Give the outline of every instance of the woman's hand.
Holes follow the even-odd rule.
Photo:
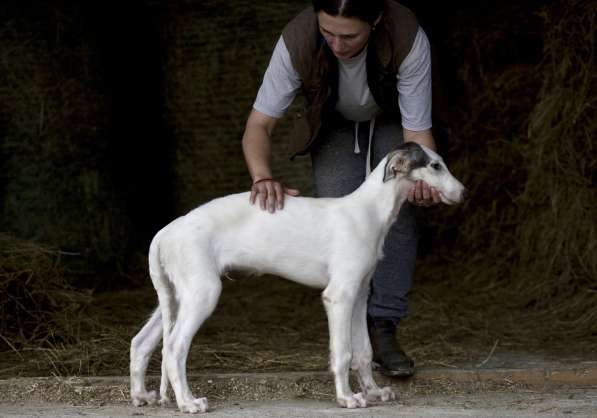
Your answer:
[[[424,206],[424,207],[436,205],[442,202],[438,192],[435,188],[431,187],[421,180],[417,180],[415,185],[410,191],[408,197],[408,201],[413,204],[417,206]]]
[[[265,178],[254,181],[251,189],[250,200],[251,204],[255,204],[258,199],[260,208],[274,214],[276,209],[278,210],[282,210],[284,206],[284,198],[285,194],[292,196],[297,196],[301,193],[297,190],[284,187],[281,183],[270,178]]]
[[[258,200],[261,209],[274,213],[276,209],[281,210],[284,205],[284,194],[295,196],[299,194],[298,190],[283,187],[281,183],[272,179],[270,159],[271,161],[271,135],[278,119],[269,116],[253,109],[248,119],[243,137],[243,150],[249,171],[254,182],[251,188],[250,203],[253,204]]]
[[[415,185],[410,191],[407,199],[413,205],[426,207],[436,205],[442,202],[437,190],[422,181],[416,181]],[[416,142],[429,148],[436,151],[436,145],[431,132],[431,129],[427,129],[420,131],[413,131],[403,128],[404,138],[405,142]]]

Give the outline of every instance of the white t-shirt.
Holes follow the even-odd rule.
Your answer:
[[[398,98],[403,127],[414,132],[431,128],[431,61],[429,43],[425,32],[419,27],[411,50],[399,67],[397,82]],[[271,117],[278,118],[283,116],[300,90],[302,81],[292,64],[290,55],[281,36],[276,45],[253,107],[258,111]],[[367,47],[358,56],[345,60],[339,60],[339,75],[338,100],[335,107],[347,120],[360,121],[369,120],[381,112],[368,87],[366,65]]]

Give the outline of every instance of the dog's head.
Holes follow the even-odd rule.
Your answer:
[[[388,154],[385,166],[383,181],[386,182],[394,178],[405,178],[414,182],[420,179],[437,190],[443,203],[452,205],[463,201],[466,188],[451,174],[443,160],[437,153],[427,147],[414,142],[406,142],[397,149]]]

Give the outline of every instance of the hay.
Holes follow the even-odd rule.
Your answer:
[[[120,183],[114,177],[112,140],[109,99],[103,90],[102,69],[92,44],[79,25],[80,13],[75,7],[48,5],[47,9],[7,7],[0,21],[0,122],[2,134],[0,138],[0,158],[2,169],[0,180],[3,196],[0,206],[0,229],[59,248],[82,253],[90,258],[82,268],[91,267],[94,261],[104,263],[122,259],[127,248],[131,227],[126,215],[125,197],[118,193]]]
[[[116,373],[125,375],[128,365],[128,348],[132,330],[143,322],[147,307],[136,314],[129,301],[116,304],[112,294],[106,294],[102,297],[94,296],[92,290],[77,288],[72,284],[81,276],[67,270],[65,259],[75,256],[50,247],[19,239],[5,233],[0,233],[0,350],[3,360],[0,364],[0,376],[29,375],[53,375],[57,376],[107,374]]]
[[[595,92],[597,88],[595,45],[597,2],[562,1],[540,11],[545,27],[542,61],[536,66],[514,64],[495,69],[494,73],[483,70],[482,59],[471,59],[464,69],[470,89],[478,94],[472,105],[461,107],[462,125],[456,128],[456,137],[452,147],[454,170],[471,190],[471,199],[464,207],[464,219],[455,211],[433,213],[439,235],[458,229],[457,239],[439,249],[421,265],[421,274],[434,279],[436,296],[449,301],[454,310],[473,319],[475,314],[491,321],[488,340],[514,335],[520,341],[579,338],[597,334],[597,266],[595,205],[597,201],[595,135],[597,124]],[[474,40],[479,44],[478,51],[491,50],[483,38]],[[514,110],[518,115],[511,127],[503,123]],[[471,78],[471,69],[479,64],[478,76]],[[450,272],[443,269],[450,264]]]
[[[563,11],[563,15],[545,13],[546,24],[552,27],[546,38],[546,54],[542,69],[544,81],[539,100],[530,117],[529,140],[522,153],[530,163],[525,188],[519,199],[529,215],[516,231],[520,241],[521,264],[530,264],[538,276],[552,279],[551,290],[568,293],[564,297],[590,290],[597,291],[597,224],[595,214],[597,191],[594,177],[597,169],[597,150],[595,138],[597,131],[597,59],[595,55],[597,36],[597,3],[593,1],[583,14],[578,14],[576,8],[582,2],[571,2]]]
[[[14,350],[31,345],[42,346],[76,342],[80,329],[79,313],[91,302],[90,292],[73,288],[68,281],[62,263],[62,258],[65,254],[52,248],[16,238],[4,233],[0,233],[0,307],[1,319],[0,332],[2,343],[9,345]]]

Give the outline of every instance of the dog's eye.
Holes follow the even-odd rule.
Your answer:
[[[441,164],[437,162],[433,162],[431,165],[431,169],[432,167],[433,169],[438,171],[441,170]]]

